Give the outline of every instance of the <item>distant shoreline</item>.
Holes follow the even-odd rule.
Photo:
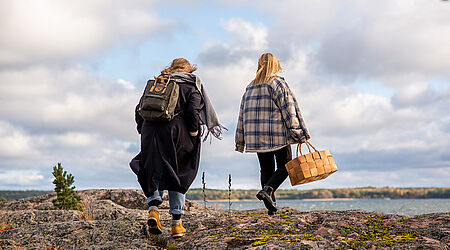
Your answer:
[[[381,188],[369,187],[362,187],[359,188],[316,189],[299,190],[295,189],[279,189],[276,194],[278,200],[295,200],[312,201],[367,200],[408,199],[450,199],[450,187],[440,188],[397,188],[385,187]],[[228,201],[229,190],[209,189],[204,190],[196,188],[192,188],[186,194],[186,199],[202,201],[205,194],[208,201]],[[17,199],[41,195],[53,192],[52,191],[38,190],[26,190],[22,191],[16,190],[0,190],[0,201],[5,199],[8,200]],[[255,195],[259,190],[253,189],[231,189],[231,195],[232,201],[253,201],[257,200]]]
[[[283,200],[293,200],[312,201],[325,201],[344,200],[362,200],[364,199],[346,198],[319,198],[317,199],[278,199],[278,201]],[[259,201],[259,200],[255,198],[256,199],[231,199],[231,202],[248,201]],[[227,202],[230,200],[226,199],[220,199],[216,200],[207,200],[206,202]],[[204,202],[203,200],[193,200],[191,201],[200,202]],[[386,200],[384,199],[379,199],[382,200]]]
[[[294,200],[301,201],[340,201],[361,200],[413,200],[417,199],[417,200],[438,199],[450,199],[450,198],[408,198],[410,199],[402,198],[398,198],[394,199],[388,198],[360,198],[362,199],[354,198],[318,198],[316,199],[277,199],[277,201],[296,201]],[[244,201],[242,202],[255,201],[260,201],[257,199],[231,199],[231,202],[237,202]],[[220,202],[227,202],[230,200],[226,199],[218,199],[216,200],[206,200],[207,203]],[[191,200],[199,203],[203,203],[205,201],[201,200]]]
[[[347,201],[368,200],[439,200],[443,200],[450,199],[450,198],[397,198],[393,199],[389,198],[364,198],[360,199],[356,198],[319,198],[317,199],[277,199],[277,201]],[[227,202],[230,200],[226,199],[220,199],[218,200],[206,200],[206,203],[223,202]],[[260,201],[257,199],[232,199],[231,202],[248,201]],[[202,200],[195,200],[191,199],[189,200],[194,201],[200,203],[204,203],[204,201]]]
[[[314,201],[339,200],[350,200],[385,199],[450,199],[450,188],[394,188],[386,187],[382,188],[364,187],[362,188],[321,189],[300,190],[292,189],[285,190],[281,189],[277,190],[276,194],[277,200],[302,200],[306,201],[310,200]],[[228,190],[208,189],[204,191],[201,189],[190,189],[187,193],[187,198],[193,200],[203,200],[203,196],[206,195],[206,200],[217,201],[228,201],[228,197],[230,194]],[[237,190],[231,190],[231,199],[237,201],[256,200],[255,195],[259,190]]]

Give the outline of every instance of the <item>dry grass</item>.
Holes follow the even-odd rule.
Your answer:
[[[0,231],[8,230],[9,229],[13,229],[12,225],[11,227],[10,219],[7,213],[2,212],[1,214],[0,212]]]
[[[27,248],[23,247],[16,246],[12,246],[15,247],[12,249],[17,250],[27,250]]]
[[[0,214],[0,231],[6,230],[5,229],[7,225],[5,217],[3,214]]]
[[[93,220],[93,215],[92,200],[88,199],[89,200],[84,200],[80,202],[81,210],[81,220],[88,221]]]

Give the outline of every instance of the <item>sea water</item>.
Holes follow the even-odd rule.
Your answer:
[[[302,212],[322,210],[323,211],[347,210],[360,209],[369,212],[380,212],[388,214],[396,214],[409,216],[432,213],[450,212],[450,199],[404,199],[376,200],[373,199],[369,200],[277,200],[277,207],[290,207],[298,210]],[[263,202],[259,201],[231,201],[231,209],[238,210],[244,210],[265,208]],[[229,205],[229,201],[211,201],[206,204],[212,207],[216,207],[224,209],[228,209]]]

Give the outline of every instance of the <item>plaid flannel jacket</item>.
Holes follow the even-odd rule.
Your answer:
[[[276,77],[267,83],[247,86],[246,90],[242,98],[235,138],[236,147],[236,151],[243,152],[245,147],[245,152],[268,152],[277,150],[287,145],[307,141],[310,136],[303,119],[296,99],[283,77]]]

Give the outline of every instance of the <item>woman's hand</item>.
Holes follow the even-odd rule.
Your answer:
[[[189,132],[190,136],[194,137],[198,135],[198,130],[196,131],[190,132],[192,131]]]

